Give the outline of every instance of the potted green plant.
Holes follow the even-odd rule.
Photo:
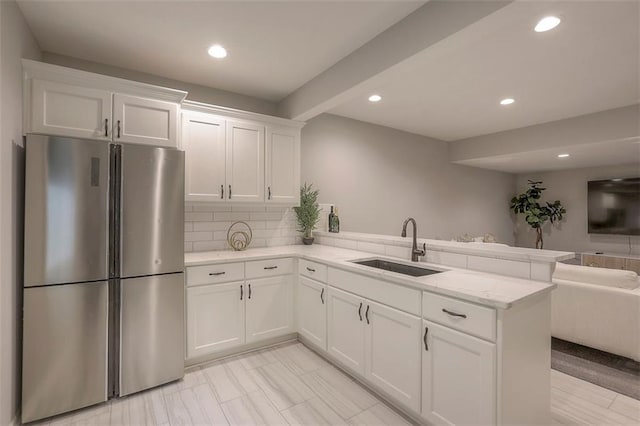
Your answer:
[[[520,213],[524,214],[526,223],[536,231],[536,248],[543,249],[543,240],[542,227],[548,220],[552,223],[561,220],[566,211],[558,199],[552,203],[546,201],[546,205],[541,205],[538,200],[541,198],[542,193],[546,188],[539,186],[544,182],[540,181],[534,181],[528,180],[530,188],[527,191],[516,196],[511,199],[510,209],[515,212],[516,215]]]
[[[293,207],[296,214],[299,227],[299,231],[303,233],[302,241],[306,245],[311,245],[314,240],[312,232],[319,220],[320,208],[317,199],[319,192],[318,190],[313,190],[312,185],[305,183],[300,189],[300,207]]]

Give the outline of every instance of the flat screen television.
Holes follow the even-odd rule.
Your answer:
[[[588,233],[597,234],[640,235],[640,178],[627,178],[625,179],[611,179],[588,182]]]

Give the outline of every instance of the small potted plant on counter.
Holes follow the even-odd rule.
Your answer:
[[[300,190],[300,207],[293,207],[296,214],[299,227],[299,231],[303,233],[302,241],[306,245],[310,245],[313,243],[314,239],[312,232],[319,220],[320,208],[317,199],[319,192],[320,191],[312,189],[312,184],[305,183]]]

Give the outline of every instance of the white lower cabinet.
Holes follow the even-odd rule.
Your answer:
[[[225,284],[215,284],[197,287],[187,287],[187,357],[192,358],[213,353],[243,344],[245,340],[245,307],[243,286],[245,282],[234,282]]]
[[[422,382],[422,416],[432,423],[450,425],[496,425],[496,345],[477,338],[431,322],[423,319]]]
[[[297,304],[298,333],[304,337],[313,344],[324,350],[327,350],[327,285],[300,276],[297,291]]]
[[[421,386],[420,373],[420,362],[421,352],[420,341],[421,319],[413,315],[367,300],[365,312],[365,356],[366,362],[365,375],[366,379],[403,404],[416,412],[420,412],[420,390]]]
[[[246,343],[253,342],[283,335],[294,331],[293,304],[293,280],[291,274],[273,277],[249,280],[246,283]]]
[[[364,375],[365,367],[364,318],[364,299],[329,286],[328,315],[327,325],[328,329],[328,353],[342,364],[360,375]]]

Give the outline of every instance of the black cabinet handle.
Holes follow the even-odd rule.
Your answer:
[[[367,310],[366,308],[365,317],[368,325],[369,324],[370,324],[368,315],[370,307],[371,306],[367,305]]]
[[[251,299],[252,292],[251,288],[251,284],[248,284],[248,299]]]
[[[428,327],[425,327],[425,331],[423,339],[425,348],[425,352],[426,351],[430,350],[428,348],[427,337],[428,331]]]
[[[320,297],[321,297],[322,304],[326,303],[324,301],[324,296],[323,298],[325,290],[326,289],[322,288]]]
[[[221,184],[221,197],[219,198],[224,199],[224,185]]]
[[[312,268],[308,267],[306,267],[307,271],[312,272],[316,272],[316,270]]]
[[[268,200],[271,200],[271,188],[269,185],[268,190]]]
[[[105,132],[104,135],[106,137],[108,137],[108,118],[105,118],[104,131]]]
[[[120,134],[121,130],[120,123],[121,123],[120,120],[117,120],[117,138],[120,138]]]
[[[269,267],[265,267],[262,269],[269,270],[273,270],[278,268],[278,266],[271,266]]]
[[[229,185],[229,191],[228,198],[230,199],[232,198],[232,194],[231,185]]]
[[[360,320],[361,322],[362,320],[362,311],[361,313],[363,304],[361,301],[360,304],[358,312]]]
[[[240,300],[243,300],[243,285],[240,285]]]
[[[451,316],[458,317],[466,319],[467,317],[467,315],[465,314],[461,314],[450,311],[444,308],[441,311]]]
[[[217,276],[224,275],[225,273],[224,271],[222,272],[209,273],[209,276]]]

